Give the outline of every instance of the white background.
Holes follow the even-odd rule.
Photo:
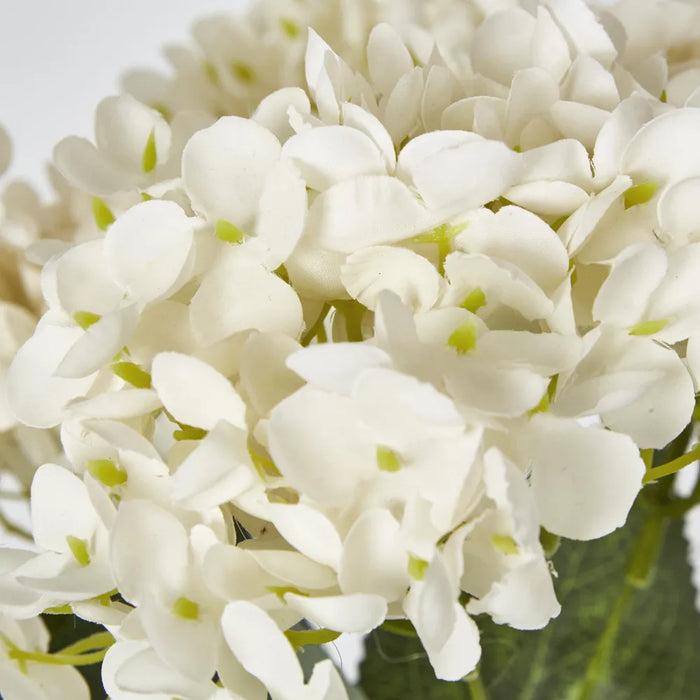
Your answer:
[[[20,177],[40,184],[44,193],[48,192],[43,168],[56,142],[70,134],[92,137],[93,110],[101,98],[119,91],[119,77],[128,69],[147,67],[167,72],[167,64],[161,55],[161,48],[168,43],[190,44],[189,27],[194,18],[214,12],[239,10],[249,3],[244,0],[0,0],[0,121],[9,132],[14,144],[14,154],[11,168],[3,178]]]

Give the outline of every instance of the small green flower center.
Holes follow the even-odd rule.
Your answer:
[[[648,181],[631,187],[625,191],[623,197],[625,209],[648,202],[654,195],[658,189],[658,183],[654,181]]]
[[[233,61],[230,66],[232,74],[241,82],[247,84],[251,84],[255,79],[256,75],[254,69],[247,63],[239,61]]]
[[[477,326],[473,320],[470,320],[457,327],[449,337],[447,342],[448,346],[456,350],[458,354],[466,354],[475,347],[478,335]]]
[[[91,560],[88,550],[88,545],[86,540],[68,535],[70,536],[66,536],[66,541],[71,552],[78,563],[82,567],[86,567],[90,564]]]
[[[494,534],[491,539],[494,546],[498,551],[504,554],[517,554],[519,551],[517,544],[511,536],[505,535]]]
[[[87,311],[77,311],[73,313],[73,318],[76,322],[83,330],[87,330],[91,326],[98,322],[103,317],[99,314]]]
[[[127,482],[127,474],[118,468],[112,460],[106,459],[87,460],[86,467],[89,473],[102,483],[111,488]]]
[[[233,224],[223,219],[218,219],[215,225],[215,236],[219,239],[226,242],[238,244],[242,243],[245,236],[242,230]]]
[[[663,319],[659,320],[644,321],[630,327],[628,331],[630,335],[639,336],[649,336],[661,331],[669,324],[670,319]]]
[[[185,597],[180,597],[174,602],[172,610],[174,614],[184,619],[191,620],[199,620],[199,606],[196,602],[192,601]]]
[[[94,196],[92,199],[92,207],[94,219],[97,226],[100,230],[105,231],[115,220],[113,213],[101,198]]]
[[[380,470],[393,473],[399,471],[402,465],[398,454],[390,448],[382,446],[378,446],[376,450],[376,458],[378,467]]]
[[[410,555],[409,554],[408,569],[409,576],[415,580],[423,580],[429,564],[426,560]]]
[[[476,287],[471,291],[463,301],[460,306],[465,309],[473,313],[475,313],[487,303],[485,292],[480,287]]]
[[[117,362],[111,365],[112,371],[126,382],[137,388],[142,388],[147,389],[151,388],[151,375],[134,363],[130,362]]]
[[[142,159],[142,168],[144,173],[150,173],[155,167],[157,162],[157,158],[155,134],[155,128],[150,133],[143,152]]]

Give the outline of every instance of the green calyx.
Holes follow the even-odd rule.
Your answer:
[[[142,159],[142,168],[144,173],[150,173],[155,167],[157,162],[157,158],[155,134],[155,129],[150,132],[150,133],[143,152]]]
[[[243,242],[245,236],[242,230],[233,224],[223,219],[218,219],[215,225],[215,234],[216,238],[229,243],[239,244]]]
[[[127,481],[127,474],[116,466],[112,460],[106,459],[95,459],[87,461],[86,467],[89,473],[102,483],[111,488],[122,484]]]
[[[399,457],[397,453],[388,447],[378,446],[376,450],[376,456],[378,468],[382,471],[393,473],[399,471],[402,465]]]
[[[409,554],[408,568],[409,577],[419,581],[423,580],[429,565],[427,561]]]
[[[648,202],[654,195],[658,189],[658,183],[654,181],[648,181],[631,187],[623,193],[623,199],[625,209]]]
[[[185,597],[180,597],[173,604],[172,612],[176,615],[184,619],[191,620],[199,620],[199,605]]]
[[[485,292],[480,287],[476,287],[470,292],[460,305],[460,307],[467,310],[474,314],[487,303]]]
[[[458,327],[448,338],[447,345],[457,351],[458,354],[466,354],[475,347],[478,335],[477,326],[473,320],[469,320]]]
[[[78,563],[82,568],[86,567],[92,562],[88,550],[88,544],[86,540],[68,535],[70,536],[66,536],[66,541],[71,552]]]
[[[113,213],[101,198],[94,196],[92,199],[92,207],[94,219],[97,226],[101,231],[105,231],[115,220]]]
[[[86,330],[100,320],[103,317],[99,314],[87,311],[77,311],[73,313],[73,318],[78,325],[84,330]]]
[[[629,328],[628,331],[630,335],[637,336],[649,336],[661,331],[669,324],[670,319],[662,319],[660,320],[644,321]]]
[[[492,543],[497,550],[502,553],[508,555],[513,554],[517,554],[519,551],[518,545],[511,536],[505,535],[494,534],[491,538]]]
[[[147,389],[151,388],[151,375],[134,363],[130,362],[117,362],[111,365],[112,371],[118,376],[126,382],[137,388]]]

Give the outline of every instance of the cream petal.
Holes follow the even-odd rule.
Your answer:
[[[413,60],[409,52],[395,28],[389,24],[383,23],[374,26],[370,33],[367,45],[367,59],[369,74],[376,89],[380,94],[388,95],[402,76],[412,70],[414,66]]]
[[[300,596],[293,593],[288,593],[284,595],[285,602],[300,613],[304,617],[318,626],[338,631],[360,633],[367,633],[381,624],[384,620],[387,610],[387,602],[379,595],[355,594],[343,596],[328,596],[316,597]]]
[[[192,137],[183,151],[182,166],[182,177],[185,190],[189,196],[194,209],[210,221],[225,220],[244,230],[251,228],[268,171],[279,158],[281,147],[277,137],[264,127],[254,121],[234,116],[220,118],[213,126],[198,132]]]
[[[222,375],[209,365],[191,356],[172,352],[159,353],[154,359],[152,367],[152,383],[166,409],[180,422],[208,430],[213,430],[220,420],[226,421],[232,425],[244,429],[246,425],[245,418],[246,406],[230,382]]]
[[[77,379],[67,379],[55,376],[55,371],[65,355],[82,335],[83,331],[76,327],[60,327],[46,324],[38,329],[32,337],[17,352],[8,370],[6,377],[7,398],[12,412],[23,424],[43,429],[57,425],[64,418],[66,405],[73,399],[85,395],[95,380],[95,375]]]
[[[191,258],[193,247],[194,223],[177,204],[168,201],[152,200],[134,206],[117,219],[108,229],[104,242],[104,254],[110,271],[114,279],[128,295],[142,306],[175,290],[181,276]]]
[[[340,182],[317,196],[309,211],[306,235],[330,250],[349,253],[366,246],[395,242],[411,237],[427,227],[427,216],[424,206],[408,187],[395,178],[381,175],[373,175]]]
[[[220,261],[206,275],[190,304],[190,320],[194,334],[205,345],[211,345],[240,331],[254,329],[264,332],[282,332],[296,339],[303,325],[303,314],[301,304],[295,291],[275,274],[265,269],[261,264],[249,259],[236,249],[231,249],[223,254]]]
[[[384,158],[374,142],[362,132],[349,126],[330,125],[314,128],[303,131],[290,138],[283,147],[282,154],[292,160],[299,169],[307,186],[318,191],[322,191],[339,182],[364,175],[381,175],[385,173]]]
[[[107,365],[115,355],[119,353],[130,337],[138,322],[139,317],[135,304],[106,315],[89,327],[66,354],[54,373],[54,377],[75,378],[84,377],[97,371]]]
[[[532,436],[531,486],[543,526],[549,531],[572,539],[587,540],[601,537],[622,526],[640,488],[645,469],[636,444],[626,435],[591,427],[584,428],[573,422],[537,413],[531,420]]]
[[[388,246],[374,246],[358,250],[347,258],[341,270],[341,280],[350,295],[372,311],[376,308],[378,297],[383,290],[389,290],[397,294],[404,304],[416,312],[428,311],[437,301],[441,286],[440,276],[434,266],[427,259],[408,249]]]

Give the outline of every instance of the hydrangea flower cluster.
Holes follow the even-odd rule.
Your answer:
[[[579,0],[287,2],[257,2],[246,16],[208,18],[195,26],[196,50],[172,49],[173,78],[135,72],[125,80],[130,94],[106,98],[96,110],[94,142],[70,136],[55,148],[54,161],[64,180],[61,203],[47,212],[15,192],[0,221],[3,244],[23,252],[6,280],[41,273],[30,292],[15,285],[3,297],[3,424],[8,436],[59,434],[63,453],[35,455],[31,499],[35,551],[0,549],[0,661],[6,698],[88,697],[75,670],[44,664],[47,639],[37,614],[63,608],[106,627],[103,683],[112,700],[180,697],[194,700],[341,699],[347,694],[332,662],[323,660],[306,682],[296,651],[346,632],[367,632],[387,621],[411,621],[439,679],[459,680],[476,668],[481,652],[475,615],[520,629],[540,629],[559,613],[546,546],[553,536],[584,540],[602,537],[623,525],[646,475],[645,450],[665,447],[691,420],[700,368],[700,12],[692,2],[624,1],[602,10]]]

